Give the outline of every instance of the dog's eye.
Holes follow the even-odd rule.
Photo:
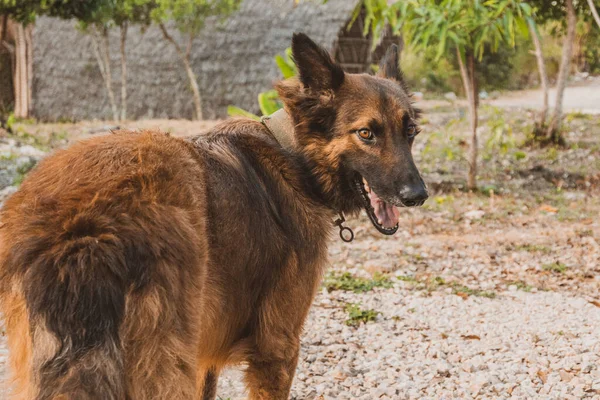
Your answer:
[[[357,131],[357,133],[362,140],[368,141],[373,140],[374,136],[372,132],[368,129],[366,128],[362,128]]]
[[[419,131],[420,132],[416,124],[410,124],[407,129],[407,131],[408,137],[412,139],[413,138],[418,135]]]

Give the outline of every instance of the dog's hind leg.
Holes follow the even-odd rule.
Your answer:
[[[196,363],[198,344],[193,335],[196,324],[193,309],[193,294],[189,293],[185,287],[162,286],[155,282],[140,293],[133,293],[128,296],[126,317],[122,329],[124,344],[127,350],[125,364],[128,375],[129,396],[133,400],[157,400],[161,399],[178,400],[195,399],[197,378]],[[156,280],[173,283],[177,273],[170,278],[166,277],[169,272],[174,273],[175,269],[162,261],[157,269],[162,276]]]

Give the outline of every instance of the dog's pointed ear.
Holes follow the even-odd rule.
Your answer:
[[[332,90],[337,90],[342,84],[344,80],[344,72],[342,68],[339,64],[335,63],[327,51],[318,45],[305,34],[301,33],[294,33],[292,40],[292,55],[298,69],[299,79],[305,87],[318,92]]]
[[[403,83],[403,75],[400,69],[399,64],[399,53],[397,44],[392,44],[388,49],[385,55],[381,60],[379,65],[379,69],[377,73],[377,76],[385,78],[397,80],[398,82]]]

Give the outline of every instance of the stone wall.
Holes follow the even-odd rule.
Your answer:
[[[338,33],[350,16],[357,1],[331,0],[324,5],[319,2],[304,2],[295,7],[292,0],[245,0],[239,10],[223,24],[209,22],[193,46],[192,63],[200,84],[205,118],[225,118],[227,105],[233,104],[258,113],[256,97],[259,92],[270,88],[280,74],[272,58],[289,46],[293,31],[303,31],[325,46],[332,48]],[[33,114],[41,120],[111,118],[110,107],[100,72],[95,59],[91,39],[76,28],[76,22],[39,17],[34,32],[34,53]],[[128,83],[128,118],[191,118],[193,114],[192,97],[187,77],[171,44],[164,40],[159,29],[154,27],[144,30],[132,26],[128,32],[127,51],[129,76]],[[120,84],[119,41],[118,30],[111,33],[111,63],[115,94],[119,103]]]

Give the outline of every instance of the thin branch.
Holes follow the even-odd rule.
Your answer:
[[[595,20],[599,27],[600,29],[600,17],[596,8],[593,2],[593,0],[587,0]]]
[[[456,50],[459,66],[459,68],[465,91],[466,97],[467,95],[467,100],[470,101],[471,99],[472,92],[470,86],[470,81],[467,70],[464,64],[460,50],[457,46]]]
[[[97,36],[99,35],[96,29],[96,27],[93,27],[92,34],[90,35],[93,45],[94,54],[96,58],[100,71],[102,77],[105,82],[106,80],[106,75],[104,63],[100,54],[100,45],[99,40]]]
[[[543,94],[543,103],[542,110],[540,114],[540,127],[544,127],[548,111],[548,81],[544,58],[543,55],[541,42],[537,31],[532,20],[527,21],[530,33],[535,50],[535,54],[538,66],[538,70],[540,77],[540,83],[542,88]]]
[[[190,33],[186,49],[186,58],[189,59],[191,54],[192,46],[194,38],[194,34],[192,33]]]
[[[179,44],[175,40],[168,32],[165,26],[161,23],[159,26],[163,35],[166,40],[173,44],[178,54],[182,59],[186,59],[185,54]]]
[[[120,115],[121,120],[125,120],[127,116],[127,70],[126,47],[127,34],[128,28],[128,24],[125,20],[120,26],[120,31],[121,35],[120,42],[121,64],[121,117]]]

